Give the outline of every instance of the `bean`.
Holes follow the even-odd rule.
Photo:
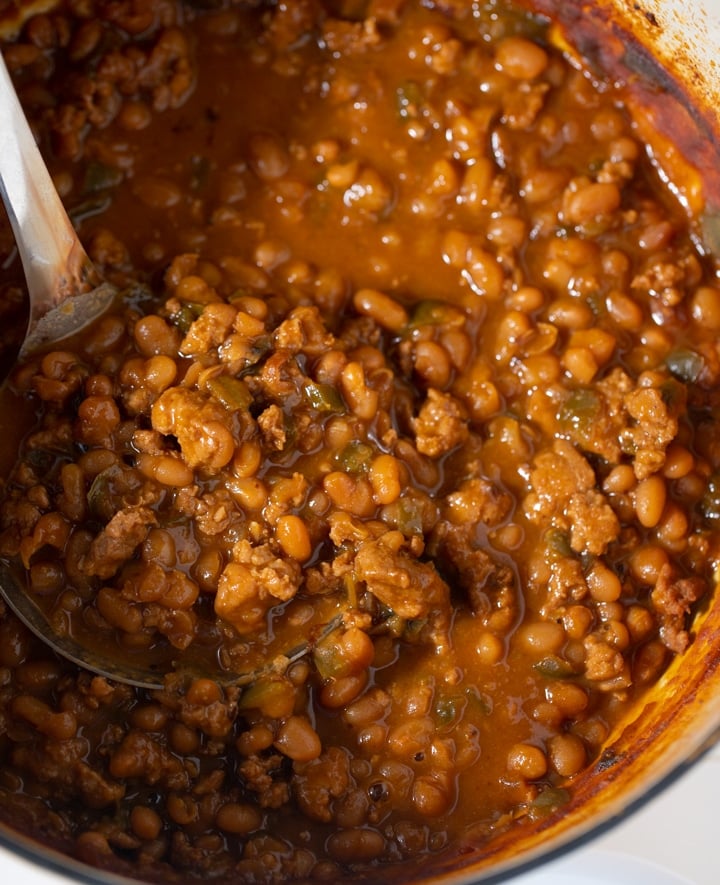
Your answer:
[[[545,753],[539,747],[526,743],[520,742],[512,746],[508,753],[507,760],[507,768],[509,773],[527,780],[536,780],[541,778],[547,773],[547,759]]]
[[[606,298],[606,305],[609,313],[613,319],[620,327],[629,331],[635,331],[641,328],[644,318],[643,311],[641,305],[627,294],[613,289]]]
[[[377,391],[368,387],[365,376],[365,371],[361,363],[353,361],[344,366],[340,374],[339,381],[342,393],[351,410],[363,421],[370,421],[377,414],[379,398]]]
[[[400,462],[393,456],[389,454],[381,454],[372,461],[369,471],[369,478],[375,502],[381,505],[389,505],[398,499],[402,490],[402,472]]]
[[[204,548],[198,555],[192,573],[194,578],[201,590],[205,592],[216,592],[219,578],[225,564],[221,551],[216,548]]]
[[[448,789],[448,785],[442,782],[442,777],[425,775],[416,779],[412,792],[413,805],[418,812],[426,817],[437,818],[449,810],[453,800],[452,792]]]
[[[359,673],[340,677],[327,682],[322,687],[319,695],[321,704],[330,709],[343,709],[358,697],[368,684],[368,672],[365,670]]]
[[[249,833],[260,828],[262,824],[262,815],[258,808],[246,803],[229,802],[221,806],[216,813],[215,822],[219,829],[232,834],[241,835]]]
[[[483,296],[489,300],[496,301],[503,295],[505,287],[505,273],[502,266],[492,254],[484,250],[473,247],[470,251],[466,265],[461,271],[461,276],[475,294]]]
[[[635,508],[639,522],[644,526],[649,528],[657,525],[662,515],[667,499],[667,490],[664,478],[658,474],[654,474],[638,483],[635,492]]]
[[[497,46],[496,55],[496,61],[499,67],[513,79],[534,79],[544,72],[548,63],[547,53],[538,45],[525,38],[513,36],[504,38]]]
[[[238,478],[238,479],[228,483],[228,488],[232,495],[245,510],[252,511],[259,511],[267,504],[268,492],[264,483],[260,480],[254,477]]]
[[[343,195],[343,201],[348,206],[354,206],[365,212],[372,214],[384,212],[391,203],[393,198],[392,190],[379,173],[374,168],[362,168],[353,182],[348,186]]]
[[[565,217],[571,224],[582,225],[600,218],[612,215],[621,205],[621,196],[618,186],[612,182],[590,182],[579,186],[576,190],[567,191],[564,206]]]
[[[295,715],[289,717],[280,727],[273,744],[282,753],[297,762],[306,762],[319,757],[322,751],[322,744],[319,736],[306,717]]]
[[[168,737],[171,748],[178,753],[185,756],[195,753],[200,745],[200,738],[196,730],[185,724],[180,722],[174,722],[170,729]]]
[[[177,355],[180,344],[180,333],[159,316],[151,315],[140,319],[134,326],[133,334],[138,349],[143,356],[148,357],[161,354],[170,357]]]
[[[138,633],[142,628],[143,621],[141,609],[125,599],[116,591],[108,587],[102,587],[96,596],[96,603],[98,610],[109,624],[120,629],[129,634]]]
[[[311,557],[313,547],[306,524],[300,517],[291,514],[282,516],[278,519],[275,528],[275,536],[283,551],[289,556],[299,562],[305,562]]]
[[[382,689],[375,689],[362,696],[343,711],[342,717],[346,722],[355,727],[365,726],[382,719],[390,705],[390,698]]]
[[[569,733],[553,735],[548,742],[548,754],[550,763],[557,773],[564,777],[571,777],[578,773],[586,765],[587,757],[584,742],[576,735]]]
[[[133,708],[130,715],[130,720],[133,726],[143,731],[161,731],[165,726],[169,718],[169,711],[164,707],[159,704],[146,704]]]
[[[157,839],[163,828],[162,818],[155,810],[149,807],[141,805],[134,805],[130,813],[130,825],[136,836],[144,841],[150,841]]]
[[[663,466],[662,473],[667,479],[680,479],[688,475],[694,468],[695,464],[695,460],[692,454],[687,448],[676,441],[672,441],[668,446],[665,453],[665,461]]]
[[[561,624],[551,621],[542,621],[523,625],[518,632],[518,640],[525,649],[541,656],[558,652],[562,647],[565,641],[565,632]]]
[[[587,582],[592,598],[600,602],[612,602],[618,600],[622,592],[622,585],[620,580],[617,575],[600,560],[595,560],[586,577]]]
[[[690,301],[690,309],[693,320],[701,327],[714,331],[720,330],[720,289],[713,286],[700,286],[695,290]]]
[[[221,688],[215,681],[208,678],[196,678],[190,684],[186,693],[186,699],[189,704],[207,706],[221,701],[223,697],[223,693]]]
[[[72,712],[55,712],[43,701],[30,695],[19,694],[15,696],[11,703],[11,707],[13,715],[26,720],[39,731],[51,739],[59,741],[68,740],[75,737],[77,730],[77,720]]]
[[[415,371],[426,384],[437,389],[444,389],[448,384],[451,378],[452,366],[450,358],[443,346],[433,341],[421,341],[416,344],[413,353],[413,367]]]
[[[385,848],[385,838],[377,831],[368,827],[340,830],[329,836],[327,843],[327,852],[334,858],[343,863],[365,862],[370,861],[382,854]]]
[[[374,513],[375,507],[373,496],[372,487],[366,479],[353,477],[343,472],[335,471],[326,475],[323,479],[323,489],[327,494],[334,505],[340,509],[359,517],[369,517]]]
[[[146,453],[140,453],[136,459],[136,466],[141,473],[148,478],[156,481],[165,486],[180,488],[191,484],[194,477],[192,469],[176,455],[158,455]]]
[[[400,303],[383,292],[373,289],[364,288],[356,291],[353,297],[353,304],[358,313],[373,318],[378,324],[392,332],[399,332],[408,324],[408,315],[406,310]]]
[[[146,103],[140,100],[125,101],[119,112],[117,120],[120,126],[124,129],[130,131],[140,131],[148,127],[152,121],[152,114],[151,110]]]
[[[199,811],[197,801],[191,796],[186,794],[170,793],[166,800],[166,807],[167,813],[172,822],[184,827],[194,823],[199,819]]]
[[[141,176],[133,180],[133,192],[144,205],[151,209],[166,210],[176,205],[182,201],[182,191],[178,184],[171,180],[160,176]]]
[[[265,723],[261,722],[254,725],[247,730],[241,733],[236,742],[237,749],[243,756],[250,756],[263,751],[271,747],[274,739],[274,734],[272,729]]]
[[[546,699],[561,712],[564,717],[571,718],[576,716],[588,707],[589,700],[587,692],[580,686],[572,682],[555,681],[547,685],[545,689]]]
[[[476,652],[479,660],[482,664],[489,665],[495,664],[502,660],[505,654],[505,646],[503,641],[492,632],[484,631],[478,638],[476,645]]]
[[[667,565],[669,558],[667,553],[661,547],[649,544],[637,549],[630,558],[630,570],[633,576],[644,584],[652,585],[656,584],[662,568]]]

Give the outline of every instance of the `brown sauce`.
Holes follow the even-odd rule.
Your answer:
[[[13,389],[30,411],[22,433],[4,434],[0,549],[57,626],[132,656],[163,655],[181,664],[163,691],[148,693],[109,683],[51,657],[6,611],[0,621],[0,790],[11,820],[39,817],[51,840],[85,861],[152,879],[214,876],[239,881],[335,880],[350,875],[418,879],[418,865],[471,844],[479,851],[511,823],[560,812],[576,776],[599,757],[609,733],[692,640],[691,613],[712,587],[720,512],[716,422],[720,289],[688,219],[661,185],[615,86],[593,80],[550,43],[545,21],[501,4],[401,2],[200,5],[166,2],[64,5],[29,20],[3,51],[64,198],[94,261],[110,281],[143,287],[78,341],[17,368]],[[220,684],[215,668],[241,674],[274,662],[274,670],[247,686]],[[21,287],[20,267],[4,261],[3,287]],[[301,642],[309,652],[287,665],[281,657]],[[207,675],[191,679],[182,668],[189,660]]]

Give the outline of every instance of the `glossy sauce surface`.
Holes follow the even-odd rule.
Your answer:
[[[599,756],[609,731],[691,640],[689,614],[712,586],[720,513],[715,419],[720,290],[689,221],[661,185],[615,89],[580,70],[553,47],[544,22],[500,4],[372,2],[322,4],[309,1],[257,9],[233,5],[212,12],[168,2],[63,8],[29,20],[4,53],[83,240],[104,275],[133,293],[81,340],[17,368],[13,388],[38,414],[4,486],[0,547],[58,628],[134,656],[165,655],[181,665],[162,692],[144,693],[91,677],[49,657],[6,612],[1,623],[2,797],[17,819],[39,814],[64,848],[90,862],[150,877],[214,875],[240,881],[334,880],[349,873],[416,878],[425,857],[481,847],[500,829],[561,810],[577,774]],[[218,684],[216,670],[244,673],[269,665],[249,686]],[[8,260],[3,284],[9,297],[21,286],[17,263]],[[308,651],[290,665],[282,656],[300,644]]]

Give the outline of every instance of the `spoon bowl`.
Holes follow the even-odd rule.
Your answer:
[[[107,310],[116,296],[115,288],[101,279],[81,243],[56,190],[30,129],[4,62],[0,56],[0,189],[24,270],[30,307],[27,331],[20,349],[20,357],[25,358],[81,331]]]

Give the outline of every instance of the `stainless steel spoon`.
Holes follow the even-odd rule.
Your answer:
[[[30,307],[28,329],[19,354],[24,357],[72,335],[87,326],[108,308],[117,293],[114,287],[102,281],[80,242],[51,179],[26,119],[4,62],[0,55],[0,191],[13,231],[26,278]]]

